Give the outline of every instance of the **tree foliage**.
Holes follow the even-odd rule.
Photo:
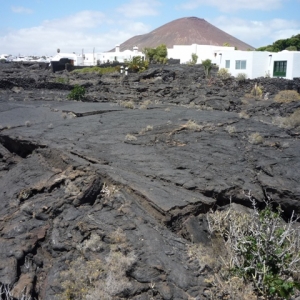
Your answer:
[[[290,38],[285,39],[281,39],[276,41],[271,45],[264,46],[256,49],[258,51],[262,51],[277,52],[285,50],[296,51],[300,51],[300,34],[293,36]]]
[[[167,61],[167,54],[168,54],[166,45],[165,44],[161,44],[155,48],[147,48],[147,47],[143,49],[143,53],[145,54],[147,60],[151,63],[166,63]]]

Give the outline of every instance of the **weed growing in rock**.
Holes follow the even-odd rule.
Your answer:
[[[147,109],[148,106],[152,104],[152,101],[150,100],[147,100],[143,101],[144,102],[140,105],[139,109]]]
[[[125,140],[128,141],[134,141],[138,139],[134,136],[135,135],[128,134],[125,136]]]
[[[251,91],[251,95],[256,98],[261,98],[263,93],[262,90],[261,86],[260,88],[257,84],[255,84]]]
[[[55,82],[63,84],[68,84],[69,82],[69,78],[61,77],[57,77],[55,80]]]
[[[151,125],[147,125],[145,129],[144,127],[140,132],[139,134],[144,134],[149,131],[152,131],[153,130],[153,126]]]
[[[67,269],[60,273],[59,280],[63,289],[62,293],[58,295],[61,300],[85,299],[90,300],[116,299],[115,297],[121,296],[126,298],[128,291],[131,287],[131,283],[125,274],[133,267],[137,259],[137,258],[133,251],[128,251],[125,244],[126,240],[126,236],[122,230],[117,230],[111,233],[110,236],[111,242],[115,243],[119,245],[124,244],[123,248],[124,252],[120,251],[120,247],[112,247],[112,248],[107,258],[102,260],[98,258],[90,260],[80,257],[68,263]],[[101,238],[96,233],[92,233],[90,239],[81,246],[79,250],[84,253],[88,250],[93,251],[95,256],[99,250],[97,244],[101,242]]]
[[[135,107],[134,102],[130,100],[131,101],[121,101],[120,104],[122,107],[130,109],[134,109]]]
[[[85,93],[86,93],[85,88],[76,84],[70,93],[68,94],[67,98],[73,100],[79,101],[83,99],[84,99]]]
[[[195,122],[195,121],[190,120],[184,125],[183,126],[183,127],[189,129],[187,130],[199,131],[203,129],[203,126],[200,125]]]
[[[300,94],[296,92],[298,91],[292,90],[283,90],[285,91],[281,91],[277,94],[276,95],[274,99],[277,102],[284,103],[288,103],[294,101],[299,101],[300,99]]]
[[[8,300],[12,300],[17,299],[16,297],[18,297],[19,300],[32,300],[33,298],[29,295],[26,292],[26,286],[25,288],[22,292],[21,290],[21,294],[17,296],[15,295],[14,296],[13,289],[10,285],[0,283],[0,299]]]
[[[289,116],[287,117],[277,117],[273,119],[273,123],[281,127],[294,128],[298,126],[300,126],[300,109],[297,109],[296,111]]]
[[[229,126],[226,126],[225,130],[230,134],[236,133],[236,127],[232,125],[227,125]]]
[[[221,68],[217,73],[217,75],[220,79],[225,80],[231,77],[231,73],[227,70],[229,69],[223,68]]]
[[[266,202],[265,207],[262,211],[258,211],[255,199],[248,192],[247,196],[251,202],[253,208],[250,213],[239,213],[231,209],[221,212],[217,215],[211,211],[207,216],[211,233],[217,232],[223,236],[229,257],[224,260],[225,269],[227,269],[226,277],[221,278],[226,282],[230,282],[235,278],[240,278],[245,286],[252,285],[256,295],[265,297],[262,299],[289,299],[294,294],[296,289],[300,289],[299,277],[300,273],[300,230],[296,226],[297,218],[292,214],[290,221],[286,224],[281,218],[281,213],[283,212],[279,206],[274,212],[270,202]]]
[[[261,144],[262,144],[264,140],[262,136],[257,132],[255,133],[253,133],[249,136],[248,141],[252,144],[256,144],[254,145]]]
[[[248,119],[249,119],[249,116],[246,111],[242,111],[238,114],[239,116],[239,118]]]
[[[239,75],[238,73],[236,77],[237,81],[238,81],[242,82],[246,80],[247,78],[247,74],[245,73],[239,73]]]

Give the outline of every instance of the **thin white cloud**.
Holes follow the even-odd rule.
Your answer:
[[[47,20],[43,22],[42,26],[49,28],[57,28],[65,30],[71,30],[69,31],[76,29],[76,30],[81,29],[82,30],[88,28],[94,28],[106,21],[106,17],[105,16],[102,12],[92,11],[82,11],[73,15],[60,19]]]
[[[268,45],[279,39],[283,39],[288,38],[300,32],[300,21],[296,20],[274,19],[263,21],[247,20],[236,18],[231,18],[223,16],[216,19],[210,21],[212,24],[235,37],[255,47],[259,47]]]
[[[38,26],[12,31],[3,36],[0,36],[1,51],[15,55],[19,54],[28,55],[51,55],[55,54],[57,48],[61,48],[61,52],[79,52],[83,49],[87,52],[92,52],[94,47],[97,52],[107,51],[114,48],[116,44],[120,44],[135,35],[149,32],[150,28],[142,22],[137,22],[127,19],[119,20],[109,19],[103,13],[94,11],[84,11],[64,18],[45,21]]]
[[[33,13],[33,10],[31,9],[20,6],[12,6],[11,8],[12,12],[22,14],[29,14]]]
[[[224,1],[216,0],[195,0],[191,1],[187,1],[177,6],[177,9],[193,10],[202,6],[210,6],[214,7],[223,12],[229,12],[241,10],[260,10],[267,11],[276,9],[280,8],[285,0],[251,0],[253,1],[245,0],[222,0]]]
[[[143,16],[155,16],[159,14],[158,7],[162,5],[159,1],[155,0],[132,0],[129,2],[124,4],[118,8],[116,10],[127,18],[139,18]]]

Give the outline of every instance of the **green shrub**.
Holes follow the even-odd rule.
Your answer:
[[[202,64],[204,68],[206,78],[209,78],[211,69],[212,69],[212,61],[209,59],[205,59],[207,60],[202,60]]]
[[[249,192],[247,196],[252,203],[253,209],[251,213],[242,215],[238,214],[230,208],[228,211],[221,212],[222,217],[215,217],[212,211],[208,216],[209,227],[211,232],[218,231],[224,236],[229,257],[226,263],[228,271],[228,281],[235,277],[242,278],[245,284],[252,284],[255,291],[258,296],[263,296],[263,299],[289,299],[294,294],[296,289],[300,289],[299,277],[300,273],[300,230],[295,226],[298,219],[295,219],[293,213],[289,222],[285,223],[281,217],[282,211],[280,207],[274,210],[269,202],[265,203],[265,207],[262,211],[258,211],[256,202]]]
[[[141,56],[134,56],[128,63],[128,68],[133,71],[136,72],[142,72],[148,69],[149,63],[146,59],[145,61]]]
[[[294,101],[299,101],[300,99],[300,95],[297,91],[293,90],[283,90],[285,91],[281,91],[275,96],[274,100],[277,102],[284,103],[288,103]]]
[[[155,62],[165,64],[167,61],[167,57],[168,53],[167,51],[167,47],[165,44],[161,44],[155,48],[147,48],[147,47],[143,49],[143,53],[145,54],[146,58],[146,60],[150,62],[150,63]]]
[[[86,92],[84,87],[80,86],[76,84],[72,90],[68,95],[68,99],[76,100],[78,101],[84,99],[85,93]]]
[[[198,59],[198,55],[196,53],[192,53],[191,55],[191,59],[189,63],[187,64],[191,65],[195,65],[197,63]]]
[[[227,79],[231,77],[231,73],[227,70],[229,69],[223,68],[219,69],[219,70],[217,74],[218,77],[223,80]]]

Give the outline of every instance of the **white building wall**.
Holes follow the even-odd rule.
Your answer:
[[[234,51],[226,51],[228,52],[223,51],[218,54],[217,65],[219,65],[219,68],[226,68],[226,61],[229,60],[230,62],[230,67],[226,69],[232,74],[231,75],[236,77],[238,74],[242,73],[246,74],[246,78],[254,79],[254,78],[266,76],[270,68],[270,64],[269,53],[265,52],[245,51],[236,50]],[[236,69],[236,61],[246,61],[246,69]]]
[[[245,73],[247,78],[254,78],[252,72],[253,74],[252,62],[253,64],[253,52],[251,51],[244,51],[236,50],[234,51],[226,51],[218,53],[219,58],[217,64],[221,70],[222,67],[228,69],[229,73],[231,73],[231,75],[236,77],[239,73]],[[244,69],[236,69],[236,62],[237,60],[242,61],[246,61],[246,68]],[[230,62],[230,68],[226,68],[226,62],[228,59]]]
[[[97,63],[97,54],[95,53],[85,53],[83,57],[84,57],[84,66],[95,66]]]
[[[270,74],[271,76],[270,69],[270,63],[269,52],[259,52],[251,51],[253,54],[251,64],[251,79],[260,77],[264,77],[268,75],[266,74]]]
[[[294,54],[293,64],[293,68],[292,73],[293,78],[300,78],[300,51],[296,51],[292,54]]]
[[[233,51],[234,47],[215,46],[207,45],[203,45],[193,44],[191,45],[174,45],[173,48],[168,48],[168,58],[179,59],[180,59],[180,63],[184,63],[182,64],[189,63],[192,59],[192,54],[194,53],[198,56],[198,60],[197,63],[201,63],[202,60],[211,59],[212,63],[216,63],[218,53],[221,51]]]

